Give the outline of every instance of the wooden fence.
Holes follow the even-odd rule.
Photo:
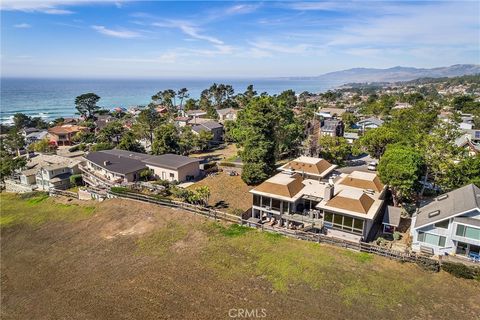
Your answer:
[[[440,262],[423,255],[410,252],[403,252],[390,249],[373,244],[364,242],[356,242],[335,238],[319,233],[311,233],[299,230],[276,228],[259,223],[249,221],[240,216],[233,215],[225,212],[188,203],[166,199],[160,199],[140,194],[128,192],[116,192],[110,191],[110,196],[135,200],[159,205],[177,208],[181,208],[214,220],[221,220],[233,223],[255,227],[263,231],[277,233],[289,237],[302,240],[327,244],[356,251],[379,255],[388,258],[404,262],[416,263],[426,269],[434,271],[440,271]]]
[[[67,197],[74,198],[78,199],[78,193],[73,192],[64,190],[54,189],[50,189],[49,191],[49,195],[52,196],[56,196],[58,195]]]

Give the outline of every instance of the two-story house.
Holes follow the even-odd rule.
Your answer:
[[[327,120],[322,120],[320,124],[320,135],[322,136],[343,137],[344,133],[344,125],[343,121],[335,119],[331,119]]]
[[[263,223],[270,223],[278,227],[297,228],[319,232],[325,232],[332,236],[349,238],[356,241],[371,238],[375,232],[374,223],[380,225],[380,221],[383,217],[385,187],[375,174],[355,171],[350,174],[331,175],[334,166],[322,159],[318,162],[319,169],[313,169],[312,161],[316,158],[301,157],[279,168],[281,172],[267,180],[250,191],[253,195],[252,217]],[[293,170],[291,166],[305,169]],[[310,170],[306,170],[311,165]]]
[[[81,161],[72,161],[68,162],[50,165],[41,167],[39,171],[36,174],[36,183],[39,190],[44,190],[57,189],[64,190],[70,188],[71,185],[70,180],[70,176],[80,173],[78,166]]]
[[[72,138],[79,132],[88,130],[88,128],[76,125],[62,125],[60,126],[56,126],[48,129],[48,136],[51,142],[58,146],[67,146],[73,144]]]
[[[66,189],[70,187],[70,175],[80,173],[80,172],[78,167],[81,161],[77,159],[73,159],[56,155],[46,155],[40,154],[38,155],[32,155],[27,163],[26,168],[19,173],[19,183],[24,186],[28,187],[32,190],[48,190],[52,188],[59,189]]]
[[[114,149],[88,153],[85,157],[85,164],[80,167],[85,182],[90,185],[108,187],[119,185],[124,185],[140,180],[142,171],[148,170],[155,178],[170,181],[176,181],[180,182],[193,180],[200,174],[199,163],[199,159],[192,158],[173,154],[153,155]]]
[[[436,255],[443,255],[448,254],[460,256],[478,255],[480,251],[480,189],[472,183],[460,188],[439,196],[432,201],[420,207],[412,218],[411,234],[412,236],[412,250],[420,252],[430,252]]]

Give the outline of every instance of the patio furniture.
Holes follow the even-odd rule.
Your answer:
[[[474,262],[478,262],[476,263],[480,262],[480,254],[474,253],[475,252],[471,252],[469,254],[469,258]]]

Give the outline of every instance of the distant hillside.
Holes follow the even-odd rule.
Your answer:
[[[311,77],[297,77],[294,79],[307,79],[312,80],[317,79],[323,81],[327,81],[338,85],[348,83],[382,82],[391,82],[406,81],[421,78],[429,78],[452,77],[466,75],[480,74],[480,65],[468,64],[459,64],[446,67],[441,67],[428,69],[424,68],[403,67],[399,66],[387,69],[365,68],[356,68],[340,71],[328,73],[319,76]]]

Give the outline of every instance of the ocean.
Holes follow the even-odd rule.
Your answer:
[[[70,117],[75,115],[74,101],[77,96],[84,93],[93,92],[100,96],[99,106],[109,109],[116,107],[128,107],[138,105],[147,105],[151,100],[151,96],[160,90],[171,89],[177,90],[186,86],[191,98],[198,98],[201,92],[215,82],[229,84],[233,86],[235,93],[244,92],[248,84],[253,84],[255,90],[259,93],[266,92],[270,94],[277,94],[287,89],[291,89],[298,93],[305,91],[316,93],[325,91],[334,87],[336,84],[322,82],[318,80],[282,79],[237,79],[233,80],[217,79],[212,80],[206,79],[177,79],[139,80],[135,79],[129,80],[94,79],[90,80],[84,79],[33,79],[1,78],[0,83],[0,123],[11,123],[13,114],[20,112],[33,117],[40,117],[48,121],[60,117]]]

